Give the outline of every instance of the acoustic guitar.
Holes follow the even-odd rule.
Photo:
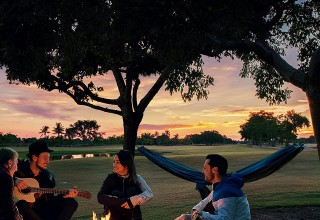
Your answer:
[[[39,188],[39,184],[37,180],[33,178],[19,178],[22,179],[28,186],[26,189],[20,190],[16,187],[14,187],[14,189],[13,194],[16,199],[21,200],[26,200],[26,201],[31,203],[35,202],[36,198],[36,194],[38,193],[47,194],[45,193],[62,194],[68,194],[69,190],[58,189],[54,188]],[[86,199],[91,199],[91,193],[86,191],[81,191],[77,190],[78,192],[77,196]]]

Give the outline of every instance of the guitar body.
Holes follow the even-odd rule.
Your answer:
[[[39,194],[34,192],[33,192],[29,189],[28,188],[20,191],[17,187],[14,187],[14,189],[13,193],[14,197],[18,199],[19,200],[26,200],[28,202],[35,202],[37,196],[34,194]],[[39,188],[39,184],[37,180],[33,178],[20,178],[30,187],[35,187]]]
[[[22,179],[28,186],[29,187],[23,190],[19,190],[16,186],[15,188],[14,186],[13,195],[17,200],[25,200],[28,202],[33,203],[38,198],[40,194],[47,193],[68,194],[69,190],[58,189],[52,188],[39,188],[39,184],[37,180],[33,178],[19,178]],[[78,195],[77,196],[82,198],[89,199],[91,198],[91,193],[86,191],[82,191],[76,190],[78,191]]]

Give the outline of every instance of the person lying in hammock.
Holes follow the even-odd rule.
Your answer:
[[[183,214],[174,220],[184,220],[207,219],[213,220],[217,219],[234,220],[250,220],[251,218],[250,210],[248,201],[241,188],[244,184],[243,178],[239,175],[234,173],[229,176],[226,175],[228,167],[228,163],[226,159],[220,155],[216,154],[209,154],[206,158],[203,169],[203,173],[206,181],[212,183],[212,191],[209,196],[204,199],[192,208],[192,214]],[[204,209],[210,201],[214,209],[214,213],[212,214],[209,212],[204,211]]]

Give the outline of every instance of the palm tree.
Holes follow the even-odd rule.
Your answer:
[[[76,137],[76,130],[72,127],[68,128],[66,128],[65,131],[65,137],[70,140],[70,141]]]
[[[40,131],[39,133],[42,135],[39,137],[45,136],[43,137],[48,138],[47,134],[51,133],[49,131],[49,126],[43,126]]]
[[[56,123],[56,127],[54,127],[52,131],[53,131],[54,134],[58,134],[57,135],[59,139],[62,135],[63,134],[64,134],[65,129],[64,128],[60,122],[58,123]]]

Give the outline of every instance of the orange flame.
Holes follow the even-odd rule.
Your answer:
[[[101,220],[110,220],[111,216],[111,212],[108,212],[107,216],[106,214],[105,217],[101,217]]]
[[[103,217],[102,215],[101,220],[110,220],[111,216],[111,212],[107,212],[109,213]],[[93,218],[91,219],[95,220],[98,220],[96,213],[93,211]]]

